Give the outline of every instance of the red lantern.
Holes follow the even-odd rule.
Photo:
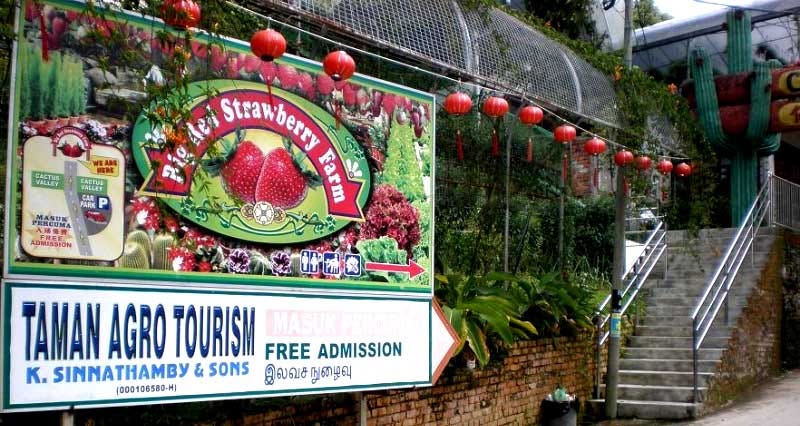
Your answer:
[[[624,167],[628,165],[635,160],[632,152],[623,149],[615,154],[614,161],[617,166]]]
[[[448,114],[453,115],[463,115],[468,113],[472,107],[472,100],[467,94],[460,92],[453,92],[446,97],[443,104],[443,107]],[[460,129],[457,129],[455,140],[456,143],[457,157],[462,162],[464,158],[463,143]]]
[[[601,139],[594,137],[585,142],[584,147],[584,151],[588,154],[595,156],[599,155],[606,151],[606,146],[605,142]]]
[[[679,177],[686,177],[692,174],[692,169],[690,165],[686,163],[681,163],[676,166],[675,167],[675,174]]]
[[[563,144],[568,143],[574,140],[576,136],[576,128],[570,125],[565,124],[555,128],[554,133],[554,137],[555,141]]]
[[[501,117],[508,112],[509,108],[508,102],[501,97],[491,96],[484,101],[482,109],[485,114],[493,118],[497,118]],[[492,156],[499,157],[499,139],[496,126],[494,126],[492,134]]]
[[[519,120],[526,126],[538,125],[543,119],[543,111],[539,107],[530,105],[522,108],[519,112]],[[533,161],[533,140],[529,137],[527,142],[526,159],[529,163]]]
[[[493,118],[497,118],[502,116],[508,112],[509,108],[508,102],[504,99],[500,97],[492,96],[484,100],[483,107],[483,112],[487,115]]]
[[[255,32],[251,38],[250,43],[251,50],[255,56],[259,57],[264,62],[271,62],[284,54],[286,49],[286,41],[282,34],[271,29],[266,29]],[[271,108],[273,104],[271,87],[274,74],[271,78],[265,79],[267,85],[270,104]]]
[[[647,156],[643,155],[635,158],[635,165],[637,169],[642,170],[642,171],[650,169],[652,163],[650,158]]]
[[[355,73],[355,63],[352,57],[344,51],[339,50],[328,53],[323,60],[323,70],[336,82],[340,82],[348,79]],[[340,121],[340,112],[341,106],[338,100],[335,103],[335,115],[337,128],[339,127]]]
[[[455,115],[463,115],[469,112],[472,107],[472,100],[467,94],[460,92],[453,92],[446,97],[443,104],[443,107],[448,114]]]
[[[355,63],[352,57],[344,51],[338,50],[327,54],[323,61],[323,70],[335,81],[340,81],[349,79],[355,73]]]
[[[673,168],[673,166],[672,162],[666,159],[661,159],[663,160],[660,160],[657,166],[658,171],[663,175],[666,175],[671,173]]]
[[[538,124],[542,121],[543,117],[543,111],[538,107],[529,105],[522,108],[519,113],[519,120],[525,125],[529,126]]]
[[[251,50],[255,56],[259,57],[262,61],[269,62],[281,57],[286,52],[286,41],[282,34],[272,29],[266,29],[255,32],[251,38],[250,43]]]
[[[162,9],[163,19],[171,27],[181,30],[191,27],[196,27],[200,20],[201,15],[200,6],[192,0],[166,0],[163,4]]]

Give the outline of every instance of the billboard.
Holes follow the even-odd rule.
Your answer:
[[[17,411],[300,394],[431,385],[441,373],[458,340],[433,299],[434,95],[359,74],[335,83],[316,62],[289,55],[267,63],[251,54],[247,43],[200,31],[180,32],[151,17],[69,0],[25,1],[17,16],[7,154],[5,242],[2,300],[3,411]]]
[[[63,409],[74,407],[136,404],[366,390],[429,385],[443,354],[435,361],[431,335],[433,321],[440,321],[433,313],[430,298],[397,299],[371,296],[291,295],[249,290],[221,290],[213,293],[184,287],[87,285],[6,281],[4,285],[4,380],[3,405],[6,410]]]
[[[316,62],[288,55],[269,63],[251,55],[247,43],[198,31],[190,36],[165,26],[158,20],[122,11],[103,10],[73,1],[27,2],[19,13],[9,145],[6,274],[12,277],[69,277],[82,280],[250,285],[277,288],[387,291],[402,294],[431,294],[432,282],[434,96],[360,74],[335,83]]]

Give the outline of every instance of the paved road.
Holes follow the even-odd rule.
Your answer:
[[[794,370],[777,379],[757,388],[750,394],[720,411],[691,422],[679,423],[677,425],[696,426],[796,426],[800,425],[800,370]]]

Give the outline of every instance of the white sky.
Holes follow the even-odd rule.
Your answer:
[[[682,18],[707,13],[724,7],[702,3],[691,0],[655,0],[654,2],[660,11],[664,12],[670,15],[674,18]],[[715,2],[731,4],[742,3],[741,1],[729,0],[711,0]]]

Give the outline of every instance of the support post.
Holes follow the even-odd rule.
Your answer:
[[[61,426],[74,426],[74,413],[71,411],[63,411],[61,415]]]
[[[510,272],[509,267],[510,230],[510,190],[511,148],[514,132],[514,125],[508,126],[506,142],[506,164],[505,187],[505,212],[504,235],[504,272],[506,273]],[[519,109],[516,116],[519,119]]]
[[[622,276],[624,272],[625,250],[625,228],[626,196],[624,187],[625,167],[618,167],[616,179],[615,208],[615,227],[614,250],[612,273],[612,292],[610,330],[608,352],[607,375],[605,406],[605,413],[608,418],[613,419],[617,418],[617,391],[619,376],[619,368],[620,336],[619,328],[621,302],[620,291],[622,287]]]
[[[367,426],[368,411],[367,400],[363,392],[358,392],[359,404],[359,426]]]
[[[565,200],[567,176],[568,172],[567,167],[567,144],[562,144],[562,170],[561,187],[559,204],[558,239],[559,237],[558,244],[559,266],[562,276],[564,273],[565,268],[564,259],[564,244],[565,246],[564,238]]]

